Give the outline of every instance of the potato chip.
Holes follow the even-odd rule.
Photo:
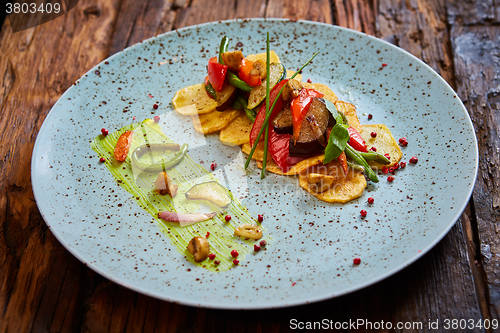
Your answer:
[[[350,103],[338,100],[335,104],[335,105],[340,112],[344,113],[350,126],[354,128],[359,132],[361,131],[361,127],[357,114],[356,109],[354,105]]]
[[[209,113],[198,115],[192,117],[193,125],[196,131],[202,134],[210,134],[215,133],[221,130],[227,126],[231,121],[237,117],[240,111],[236,110],[231,110],[229,109],[222,112],[217,111],[213,111]]]
[[[315,177],[311,183],[311,177],[306,173],[299,174],[299,185],[305,190],[313,195],[320,200],[332,203],[345,203],[360,197],[367,185],[366,180],[362,172],[354,171],[350,167],[346,176],[347,177],[337,178],[333,176],[325,175],[323,177],[323,185],[330,187],[323,192],[324,188],[319,187],[318,182],[318,176]]]
[[[253,160],[260,161],[260,163],[263,159],[264,151],[263,146],[264,148],[264,144],[262,140],[257,146],[252,157]],[[252,147],[249,143],[244,143],[241,147],[242,152],[249,156]],[[272,161],[270,156],[268,153],[268,164],[270,160],[271,161]]]
[[[265,53],[251,54],[246,56],[245,58],[249,60],[254,62],[258,60],[266,61],[266,53],[264,52]],[[271,50],[270,53],[270,63],[280,63],[280,60],[278,56],[275,52]]]
[[[241,145],[249,142],[249,135],[253,124],[249,118],[247,117],[245,113],[241,112],[238,115],[230,124],[220,131],[219,138],[223,144],[232,146]]]
[[[322,164],[323,159],[325,155],[320,155],[316,156],[310,157],[301,161],[289,168],[287,172],[283,172],[279,166],[275,164],[272,160],[266,164],[266,170],[273,173],[283,175],[296,175],[307,169],[312,166]],[[262,165],[257,164],[259,168],[262,168]]]
[[[385,154],[389,154],[390,158],[390,165],[385,165],[388,167],[392,166],[401,160],[402,156],[402,152],[398,144],[385,124],[370,124],[368,125],[361,125],[361,129],[360,133],[369,148],[373,146],[376,148],[378,153]],[[374,162],[370,162],[371,166],[379,168],[383,167],[384,165]],[[371,137],[371,132],[377,133],[375,138]]]
[[[177,112],[183,115],[192,116],[198,114],[203,114],[208,113],[214,111],[217,105],[217,102],[208,96],[203,84],[197,84],[188,86],[177,91],[172,101],[174,107]]]
[[[303,86],[306,88],[315,90],[322,93],[324,96],[323,98],[335,104],[338,100],[338,98],[334,92],[327,86],[323,84],[319,83],[314,83],[302,82]]]
[[[287,70],[286,73],[286,78],[288,78],[288,79],[293,75],[294,75],[296,71],[291,70]],[[302,81],[302,76],[301,74],[297,74],[294,79],[299,80],[297,81]]]

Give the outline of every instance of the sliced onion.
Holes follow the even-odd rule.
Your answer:
[[[163,211],[158,213],[158,217],[168,222],[172,222],[179,223],[180,226],[186,226],[213,218],[216,214],[216,212],[204,213],[180,213],[168,211]]]

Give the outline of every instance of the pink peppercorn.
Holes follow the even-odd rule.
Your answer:
[[[258,244],[254,244],[254,250],[255,252],[259,252],[261,249],[261,248]]]
[[[258,222],[263,222],[263,215],[262,214],[258,214]]]
[[[407,141],[406,137],[403,137],[399,139],[399,144],[404,147],[406,147],[408,145],[408,141]]]
[[[216,256],[216,255],[212,253],[211,252],[208,256],[210,260],[214,260]]]
[[[225,217],[225,221],[228,222],[231,220],[231,216],[230,215],[226,215]]]
[[[214,263],[215,265],[219,265],[220,263],[220,261],[219,260],[215,260]]]
[[[307,80],[308,83],[312,83],[312,81],[309,77]]]
[[[393,167],[395,171],[396,170],[399,169],[400,165],[400,163],[396,163]]]
[[[370,120],[374,117],[373,116],[372,114],[368,114],[368,120]]]
[[[154,122],[158,123],[160,120],[160,116],[154,116],[153,120],[154,118]]]
[[[410,158],[409,162],[412,164],[416,164],[418,162],[418,158],[415,156],[414,156]]]
[[[154,103],[156,104],[153,104],[153,109],[156,109],[154,110],[158,109],[158,104]]]
[[[367,215],[367,211],[366,210],[362,210],[361,209],[360,214],[362,217],[366,217]]]
[[[386,67],[388,65],[386,63],[382,63],[382,67]]]
[[[388,176],[387,179],[388,182],[393,182],[394,181],[394,177],[392,176]]]
[[[375,138],[377,135],[377,133],[375,132],[371,132],[370,134],[372,138]]]
[[[104,163],[106,161],[104,157],[101,157],[99,160],[100,163]]]
[[[391,173],[394,174],[395,172],[395,171],[394,167],[390,167],[388,170],[390,174]]]
[[[377,151],[376,147],[371,147],[370,150],[376,152]]]
[[[385,156],[385,157],[390,160],[390,155],[387,153],[383,155]]]
[[[354,258],[353,261],[354,266],[355,265],[359,265],[361,263],[361,259],[359,258]]]
[[[239,254],[238,251],[234,250],[231,251],[231,256],[235,258],[238,257]]]
[[[382,172],[383,174],[387,174],[389,172],[387,167],[383,166],[385,167],[382,167]]]
[[[259,243],[261,247],[265,247],[267,244],[268,243],[264,240],[261,240]]]
[[[210,168],[213,172],[214,171],[217,165],[216,163],[212,163],[210,166]]]
[[[210,234],[210,232],[207,232],[205,238],[209,238]]]
[[[406,167],[406,162],[401,162],[399,163],[400,165],[401,170],[402,169]]]
[[[235,259],[234,258],[233,263],[234,265],[238,265],[239,264],[239,260]]]
[[[108,131],[107,129],[103,128],[102,127],[101,132],[103,136],[107,136],[109,132]]]
[[[369,204],[373,204],[374,202],[374,198],[373,197],[369,197],[367,201],[368,201]]]

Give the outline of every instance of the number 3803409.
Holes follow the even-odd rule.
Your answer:
[[[42,3],[38,4],[34,2],[30,3],[26,2],[22,3],[14,2],[6,2],[5,13],[8,14],[20,14],[18,13],[26,14],[30,14],[45,13],[49,14],[53,13],[57,14],[61,12],[61,5],[59,2],[51,3],[52,2]]]

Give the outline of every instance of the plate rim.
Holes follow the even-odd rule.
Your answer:
[[[48,228],[60,244],[83,264],[105,278],[123,287],[153,298],[177,304],[212,309],[237,310],[249,310],[276,309],[309,304],[328,300],[355,292],[378,283],[410,266],[431,250],[445,237],[460,218],[469,202],[477,180],[478,170],[479,154],[477,138],[473,123],[467,110],[459,96],[447,82],[431,67],[423,61],[409,52],[382,39],[348,28],[326,23],[307,20],[294,20],[283,18],[237,18],[233,19],[212,21],[188,26],[158,34],[128,47],[102,60],[79,77],[72,85],[68,87],[51,108],[44,120],[37,134],[32,153],[30,165],[31,169],[30,174],[33,194],[39,212]],[[149,291],[139,286],[130,284],[124,280],[114,276],[101,269],[96,265],[88,262],[68,243],[64,242],[64,237],[51,227],[44,212],[40,209],[37,191],[38,182],[34,171],[37,165],[37,157],[41,148],[40,138],[47,130],[46,122],[54,116],[54,109],[74,85],[105,62],[119,56],[124,52],[139,47],[144,44],[169,34],[178,34],[186,30],[190,30],[205,26],[229,23],[244,23],[250,21],[275,23],[292,22],[331,28],[351,33],[379,42],[396,51],[401,52],[423,66],[455,96],[459,102],[459,106],[464,113],[466,122],[470,128],[474,141],[474,176],[464,201],[459,208],[444,230],[439,234],[425,247],[397,267],[387,271],[373,279],[369,279],[365,282],[349,288],[345,288],[339,292],[329,292],[312,298],[287,301],[269,302],[265,303],[249,302],[236,305],[219,302],[195,302],[185,298],[159,295]]]

